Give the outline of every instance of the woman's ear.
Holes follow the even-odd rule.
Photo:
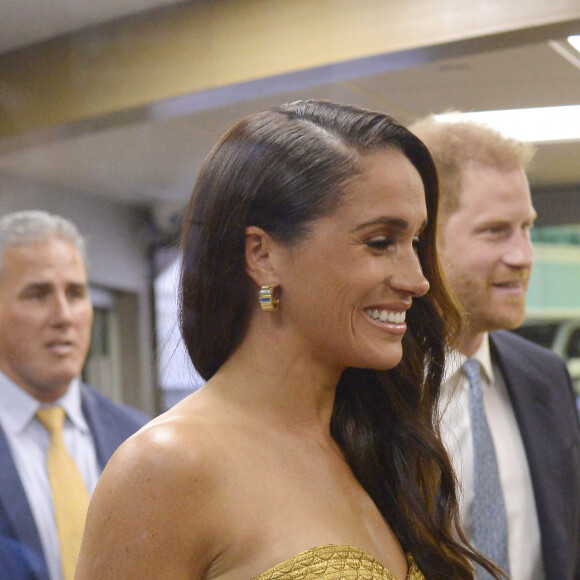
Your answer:
[[[245,231],[245,245],[246,271],[258,287],[269,284],[278,285],[278,278],[274,266],[273,254],[276,250],[277,244],[270,235],[260,228],[256,226],[248,226]]]

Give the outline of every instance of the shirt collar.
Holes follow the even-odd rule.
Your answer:
[[[489,333],[485,333],[482,341],[479,347],[471,357],[479,361],[483,369],[483,373],[489,384],[494,384],[494,375],[491,357],[489,339]]]
[[[81,384],[78,378],[73,379],[65,394],[59,399],[50,405],[42,404],[8,378],[4,373],[0,372],[0,409],[0,423],[3,428],[18,434],[23,431],[30,422],[39,408],[54,405],[59,405],[63,407],[67,415],[74,425],[83,432],[90,431],[81,409]]]
[[[484,379],[490,384],[494,383],[494,375],[489,342],[489,333],[485,332],[480,345],[474,354],[470,357],[479,361],[482,367]],[[446,357],[446,366],[444,376],[444,382],[449,381],[460,373],[462,365],[467,359],[466,355],[457,350],[451,350]]]

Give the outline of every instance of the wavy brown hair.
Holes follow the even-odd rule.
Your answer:
[[[245,270],[245,227],[257,225],[278,241],[290,245],[300,240],[320,217],[331,215],[340,204],[346,184],[363,171],[363,156],[385,148],[397,148],[411,161],[423,180],[428,219],[417,254],[432,289],[424,296],[415,300],[407,316],[408,329],[403,340],[403,359],[397,367],[387,372],[349,368],[344,371],[337,387],[331,426],[332,435],[343,449],[349,465],[393,529],[405,551],[412,553],[427,579],[473,579],[472,563],[481,564],[499,578],[495,569],[467,545],[460,530],[453,470],[438,435],[435,418],[444,365],[446,340],[458,330],[461,316],[443,281],[437,260],[435,241],[438,188],[435,168],[428,150],[418,138],[388,115],[324,101],[302,101],[253,114],[240,121],[224,135],[206,159],[195,186],[187,213],[182,241],[181,310],[181,331],[194,366],[206,380],[212,377],[243,339],[255,299],[253,285]]]

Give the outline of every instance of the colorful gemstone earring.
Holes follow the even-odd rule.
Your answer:
[[[274,286],[273,284],[270,284],[261,286],[259,297],[259,302],[261,307],[264,312],[272,312],[276,310],[278,306],[279,301],[273,298]]]

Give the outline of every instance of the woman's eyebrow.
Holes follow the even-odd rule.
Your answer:
[[[358,225],[354,229],[354,231],[358,231],[372,226],[381,225],[400,230],[404,231],[409,228],[409,222],[402,218],[383,216]],[[423,231],[426,226],[428,222],[428,219],[425,219],[420,226],[419,231]]]
[[[383,216],[358,225],[354,229],[354,231],[358,231],[372,226],[381,225],[387,226],[391,228],[397,229],[404,230],[408,229],[409,225],[408,221],[404,219],[400,218],[391,217]]]

